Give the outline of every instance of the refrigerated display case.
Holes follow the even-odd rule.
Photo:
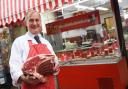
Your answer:
[[[67,5],[67,8],[63,8],[63,12],[62,14],[63,18],[46,24],[47,35],[51,36],[52,34],[52,41],[54,38],[54,43],[55,41],[56,45],[53,46],[57,55],[60,62],[60,72],[58,76],[57,75],[58,85],[59,89],[125,89],[128,85],[128,76],[127,57],[125,45],[123,35],[122,25],[120,15],[118,4],[117,0],[85,0],[81,0],[77,2],[77,0],[76,1],[71,7]],[[111,20],[113,20],[113,23],[108,26],[105,20],[105,19],[111,16]],[[59,41],[63,43],[57,44],[58,41],[53,37],[57,34],[61,34],[57,37],[60,37]],[[64,13],[68,13],[70,7],[70,15],[66,16],[65,17]],[[55,48],[59,47],[61,49],[55,49]],[[71,11],[72,9],[73,11],[72,13]]]

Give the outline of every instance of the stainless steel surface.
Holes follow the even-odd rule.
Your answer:
[[[90,65],[103,64],[112,64],[117,63],[122,59],[120,57],[116,57],[106,56],[107,57],[102,58],[104,57],[99,58],[101,57],[96,57],[98,58],[94,57],[96,58],[86,59],[79,59],[81,58],[77,59],[73,59],[68,61],[62,62],[60,62],[60,65],[63,66],[72,66],[85,65]]]

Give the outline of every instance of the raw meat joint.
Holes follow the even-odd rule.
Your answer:
[[[55,66],[54,57],[55,59],[54,55],[47,55],[42,54],[35,56],[28,59],[27,60],[24,64],[22,69],[24,73],[24,74],[29,75],[27,74],[32,75],[36,75],[34,74],[38,75],[42,75],[46,76],[51,75],[55,72],[54,68]]]

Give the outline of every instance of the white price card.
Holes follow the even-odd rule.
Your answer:
[[[0,78],[0,84],[4,84],[5,83],[5,79],[4,78]]]

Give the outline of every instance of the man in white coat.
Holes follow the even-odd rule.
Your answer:
[[[43,80],[44,80],[43,82],[41,81],[42,79],[35,77],[37,76],[32,75],[31,77],[29,76],[24,75],[23,71],[22,70],[23,65],[26,61],[29,58],[39,54],[43,53],[55,55],[53,49],[51,45],[47,40],[42,37],[40,33],[41,31],[41,18],[39,13],[33,10],[28,12],[25,18],[26,26],[28,30],[28,31],[25,35],[19,36],[21,37],[16,38],[12,45],[10,60],[9,62],[10,66],[10,72],[13,80],[13,84],[16,85],[21,83],[22,85],[22,89],[55,89],[55,85],[53,75],[49,76],[42,76]],[[34,36],[38,36],[40,40],[39,44],[34,38]],[[58,63],[57,57],[55,56],[55,67],[57,67]],[[37,45],[38,49],[36,49],[42,53],[40,53],[36,53],[36,50],[34,50],[34,46],[35,48]],[[44,47],[46,48],[45,50],[43,49]]]

